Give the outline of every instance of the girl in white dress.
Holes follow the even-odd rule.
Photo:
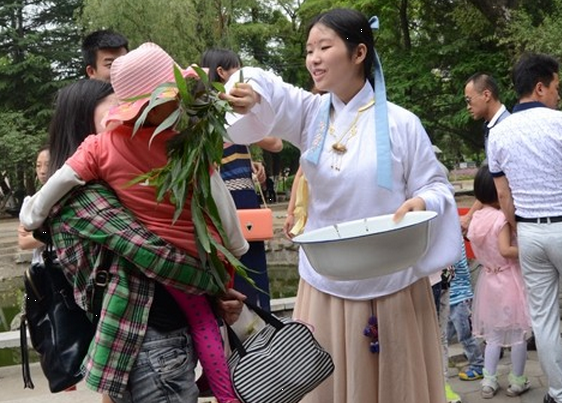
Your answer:
[[[306,47],[306,65],[317,89],[326,94],[314,94],[283,82],[279,77],[255,68],[243,68],[244,83],[236,74],[230,79],[224,96],[239,114],[231,117],[228,132],[233,141],[250,144],[268,135],[275,135],[291,142],[301,149],[301,165],[309,187],[308,217],[304,232],[336,223],[394,212],[398,222],[408,210],[431,210],[436,212],[429,252],[412,267],[394,274],[358,281],[336,281],[316,273],[301,250],[299,265],[300,281],[294,317],[313,325],[318,340],[332,355],[336,368],[333,376],[304,398],[305,403],[414,403],[445,403],[438,325],[429,283],[427,276],[459,259],[460,253],[460,229],[453,190],[437,161],[429,139],[418,118],[410,112],[386,101],[382,72],[374,51],[371,25],[361,13],[347,9],[334,9],[318,16],[310,25]]]

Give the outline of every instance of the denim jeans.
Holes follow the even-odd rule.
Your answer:
[[[170,332],[160,332],[152,328],[148,328],[142,347],[130,375],[127,394],[122,398],[111,397],[115,403],[152,403],[157,402],[180,403],[196,403],[198,398],[198,389],[195,383],[195,368],[197,361],[190,336],[185,328]]]
[[[466,300],[450,306],[450,314],[447,329],[447,334],[449,341],[456,332],[458,341],[462,344],[464,351],[468,359],[470,368],[481,369],[483,368],[484,362],[483,353],[481,345],[472,334],[470,319],[470,300]]]

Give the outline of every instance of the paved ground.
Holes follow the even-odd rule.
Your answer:
[[[501,388],[493,400],[485,400],[480,397],[479,381],[460,381],[456,375],[459,368],[466,364],[462,358],[462,348],[457,343],[450,347],[451,358],[456,362],[456,367],[450,369],[450,382],[454,390],[461,395],[463,403],[479,403],[483,402],[504,403],[541,403],[546,391],[546,379],[540,368],[535,350],[530,352],[526,368],[526,373],[531,383],[531,390],[519,397],[511,398],[505,395],[510,362],[508,351],[499,365],[499,379]],[[99,403],[100,399],[98,394],[85,389],[83,385],[79,385],[77,391],[52,394],[49,391],[38,364],[32,364],[32,378],[35,384],[35,390],[23,389],[20,366],[0,368],[0,402],[19,403],[42,403],[46,402],[61,403]],[[200,403],[208,403],[214,400],[200,399]],[[387,403],[416,403],[414,402],[383,402]]]

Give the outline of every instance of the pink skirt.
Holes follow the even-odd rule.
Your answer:
[[[519,266],[515,265],[510,265],[497,270],[482,268],[478,277],[473,304],[473,317],[472,322],[474,335],[483,338],[490,344],[508,346],[525,342],[527,336],[530,335],[531,323],[524,284]]]
[[[440,335],[435,308],[428,279],[424,278],[399,292],[372,300],[360,301],[339,298],[320,292],[301,279],[293,317],[312,325],[318,342],[332,355],[335,366],[334,374],[303,399],[301,403],[445,403],[444,380],[441,357]],[[380,353],[371,353],[369,349],[370,339],[362,334],[373,311],[378,319]]]

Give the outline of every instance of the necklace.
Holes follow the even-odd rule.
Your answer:
[[[343,156],[348,150],[347,145],[350,140],[357,135],[357,123],[362,113],[375,104],[375,100],[371,100],[369,103],[359,108],[353,120],[347,130],[346,130],[338,137],[336,136],[334,127],[331,123],[328,130],[329,133],[335,140],[331,147],[331,151],[334,155],[333,156],[331,168],[340,171],[341,169],[341,161]]]

